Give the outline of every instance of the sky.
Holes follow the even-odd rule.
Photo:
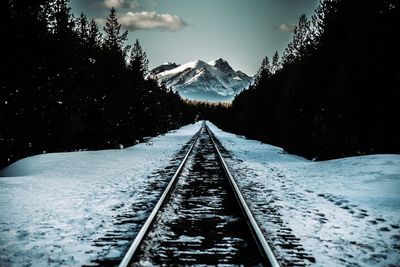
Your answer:
[[[181,64],[200,59],[207,62],[220,58],[227,60],[234,69],[243,71],[249,75],[254,75],[257,71],[263,58],[268,55],[271,59],[276,50],[281,55],[293,34],[293,26],[298,20],[301,14],[306,14],[310,18],[318,4],[319,0],[70,0],[70,5],[73,13],[78,16],[83,12],[90,19],[95,19],[101,28],[112,7],[117,10],[118,18],[124,29],[129,30],[128,43],[132,44],[137,38],[148,55],[150,69],[166,62],[173,62]]]

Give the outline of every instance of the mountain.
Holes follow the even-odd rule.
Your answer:
[[[179,92],[183,97],[194,100],[223,101],[231,101],[237,93],[244,89],[248,88],[253,81],[253,78],[240,71],[234,71],[227,61],[221,58],[207,63],[200,60],[180,65],[173,63],[166,63],[150,71],[149,76],[161,82],[165,83],[167,87]]]
[[[165,71],[167,71],[178,67],[180,66],[174,63],[168,62],[169,63],[165,63],[151,70],[151,72],[152,76],[156,75]]]

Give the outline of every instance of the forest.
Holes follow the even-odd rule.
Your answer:
[[[29,1],[9,0],[0,2],[1,18],[0,34],[8,37],[3,40],[3,47],[1,64],[0,117],[0,168],[24,157],[41,153],[116,148],[120,148],[133,145],[144,137],[156,135],[189,123],[194,121],[194,114],[189,106],[178,94],[158,85],[156,81],[144,78],[148,67],[146,55],[137,40],[134,44],[127,44],[127,32],[122,30],[116,16],[116,11],[112,8],[102,33],[94,21],[89,21],[84,14],[77,18],[72,15],[67,0],[39,0]]]
[[[147,57],[138,40],[132,44],[127,44],[127,32],[122,30],[116,16],[116,11],[112,8],[102,31],[93,20],[89,21],[84,14],[78,17],[73,16],[66,0],[38,0],[30,1],[6,0],[0,2],[1,18],[0,34],[3,38],[0,89],[0,169],[23,157],[42,153],[127,147],[136,143],[146,136],[154,136],[193,122],[197,116],[210,120],[224,130],[284,148],[287,152],[318,160],[348,156],[378,153],[400,153],[400,129],[397,125],[400,113],[400,73],[399,68],[400,52],[394,37],[398,31],[399,3],[395,0],[369,1],[322,0],[312,17],[301,16],[293,34],[293,38],[281,57],[276,52],[270,59],[265,57],[253,85],[239,94],[230,105],[186,102],[176,93],[146,76],[148,65]]]
[[[204,112],[222,129],[257,140],[282,147],[288,152],[317,160],[329,159],[348,156],[382,153],[400,153],[400,128],[397,124],[400,120],[400,52],[394,36],[398,31],[400,12],[399,2],[394,0],[375,1],[345,0],[321,1],[310,20],[303,14],[296,25],[292,41],[288,45],[281,58],[276,52],[270,61],[268,57],[263,60],[254,85],[240,93],[229,107],[215,106]]]

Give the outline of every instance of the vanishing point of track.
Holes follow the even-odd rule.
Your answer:
[[[279,266],[264,236],[258,226],[220,152],[214,136],[204,122],[188,151],[151,213],[142,227],[119,266],[123,267],[128,266],[157,265],[168,266],[213,265],[268,266]]]

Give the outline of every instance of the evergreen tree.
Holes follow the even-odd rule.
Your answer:
[[[124,45],[127,38],[128,31],[122,32],[121,34],[121,26],[119,22],[118,21],[116,14],[116,9],[112,8],[106,22],[106,24],[104,28],[105,35],[103,43],[103,47],[108,50],[111,51],[121,54],[124,52]]]
[[[95,21],[93,19],[89,22],[88,29],[88,33],[87,46],[92,50],[94,50],[96,48],[101,46],[101,35],[99,31],[98,27]]]
[[[100,149],[131,145],[144,136],[154,135],[190,122],[193,117],[189,107],[175,94],[159,87],[156,81],[144,79],[148,62],[145,54],[137,41],[132,52],[138,75],[133,79],[132,70],[125,62],[127,47],[124,47],[127,32],[121,33],[121,27],[117,20],[115,10],[112,9],[106,25],[104,39],[100,34],[97,25],[93,20],[89,22],[83,13],[77,20],[73,18],[67,0],[42,0],[28,1],[6,0],[0,3],[1,34],[7,37],[2,44],[6,46],[1,63],[0,96],[0,168],[20,158],[44,152],[69,151],[79,149]]]
[[[74,28],[74,21],[72,16],[70,7],[68,5],[70,0],[50,0],[44,7],[44,12],[43,12],[48,24],[48,29],[54,34],[55,38],[60,38],[58,39],[64,40],[66,35],[71,35]]]
[[[148,60],[146,54],[142,49],[139,43],[139,42],[137,38],[135,43],[131,49],[129,65],[130,70],[136,75],[142,77],[147,73],[148,69]]]
[[[307,53],[307,48],[311,43],[310,25],[311,25],[310,21],[307,19],[306,15],[302,14],[299,19],[298,23],[295,27],[293,37],[291,41],[285,50],[283,57],[283,65],[287,65],[298,59],[305,57]]]
[[[307,47],[310,42],[310,22],[307,18],[305,14],[302,14],[299,19],[298,25],[296,27],[294,32],[293,43],[293,44],[295,51],[294,50],[295,57],[301,58],[306,56],[306,51]]]
[[[274,73],[278,70],[280,66],[279,57],[278,51],[276,51],[273,57],[272,61],[271,72]]]
[[[321,2],[310,22],[304,15],[301,16],[292,39],[282,57],[280,70],[273,75],[258,75],[256,84],[236,97],[231,106],[214,117],[219,126],[227,130],[283,147],[289,152],[312,158],[323,159],[373,153],[400,153],[400,130],[396,127],[400,110],[400,79],[398,62],[400,52],[391,33],[396,31],[396,18],[400,13],[400,5],[394,0],[381,1],[343,0],[330,0]],[[262,67],[260,73],[266,68]]]
[[[271,67],[268,56],[266,56],[262,61],[261,65],[256,75],[256,84],[258,84],[263,80],[270,76],[271,74]]]
[[[85,44],[88,42],[89,34],[89,22],[86,16],[82,12],[81,14],[77,21],[77,30],[78,36],[82,43]]]

